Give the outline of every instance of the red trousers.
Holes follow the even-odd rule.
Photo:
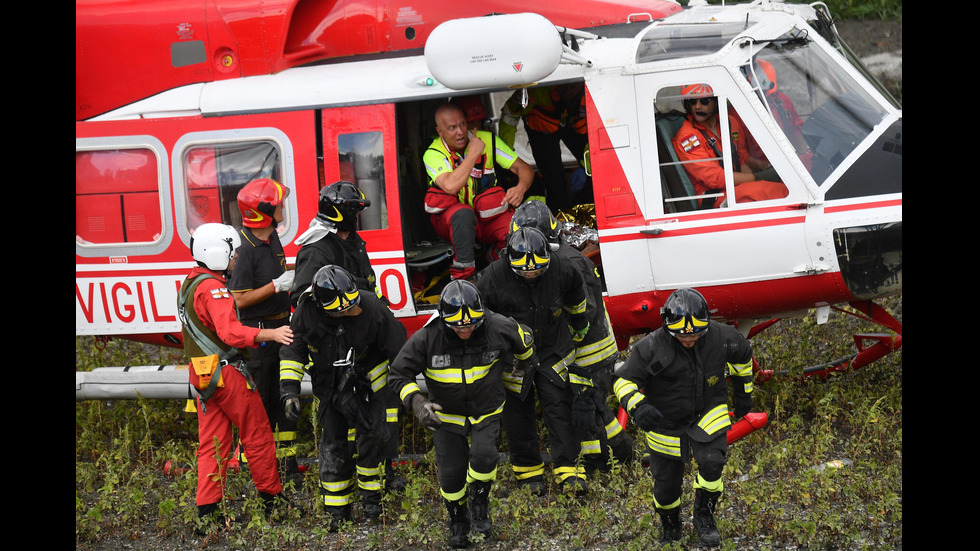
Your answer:
[[[225,366],[221,373],[224,383],[206,403],[203,408],[198,400],[199,446],[197,457],[198,473],[197,505],[206,505],[220,502],[223,496],[228,461],[232,459],[234,441],[232,431],[233,425],[238,428],[241,443],[248,458],[250,473],[257,489],[261,492],[271,495],[278,495],[283,490],[277,468],[275,444],[267,415],[258,392],[249,388],[243,375],[232,366]],[[197,378],[191,367],[191,382],[195,383]]]

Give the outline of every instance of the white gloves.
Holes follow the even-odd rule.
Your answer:
[[[282,275],[272,280],[276,293],[283,292],[291,292],[295,275],[295,271],[291,270],[286,270]]]

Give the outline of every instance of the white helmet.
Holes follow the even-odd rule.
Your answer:
[[[232,226],[216,223],[205,223],[198,227],[191,236],[190,246],[192,257],[201,265],[211,270],[220,272],[226,270],[235,254],[235,250],[239,247],[241,243],[238,232]]]

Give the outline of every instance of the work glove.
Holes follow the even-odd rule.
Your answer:
[[[572,423],[575,428],[579,430],[589,430],[595,428],[596,422],[596,404],[592,395],[593,391],[591,387],[580,385],[573,385],[572,417]]]
[[[588,322],[583,328],[577,330],[570,326],[573,341],[577,343],[582,341],[588,333],[590,326]]]
[[[645,431],[649,431],[654,430],[657,426],[659,421],[663,420],[663,415],[657,408],[650,404],[642,401],[634,410],[632,415],[634,420],[641,429]]]
[[[295,271],[291,270],[286,270],[282,275],[272,280],[276,293],[283,292],[288,292],[292,291],[293,283],[295,275]]]
[[[772,166],[771,164],[765,168],[759,171],[753,173],[753,177],[757,180],[762,180],[776,182],[782,182],[778,174]]]
[[[412,399],[411,403],[414,414],[423,426],[428,429],[433,431],[438,430],[442,423],[435,412],[443,410],[441,406],[424,398],[421,394],[415,394]]]
[[[290,397],[284,399],[284,416],[290,421],[295,422],[299,420],[301,407],[300,402],[298,397]]]
[[[751,394],[735,394],[734,401],[734,407],[733,411],[736,418],[744,417],[752,409],[753,401]]]

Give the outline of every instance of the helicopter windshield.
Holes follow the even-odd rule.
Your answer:
[[[754,22],[744,23],[709,23],[687,24],[663,24],[655,26],[643,36],[637,50],[636,63],[642,63],[712,54],[724,47]]]
[[[887,115],[886,109],[833,59],[802,32],[796,29],[778,39],[771,41],[741,69],[759,96],[769,107],[774,117],[818,185],[824,184],[833,171],[872,131]]]

